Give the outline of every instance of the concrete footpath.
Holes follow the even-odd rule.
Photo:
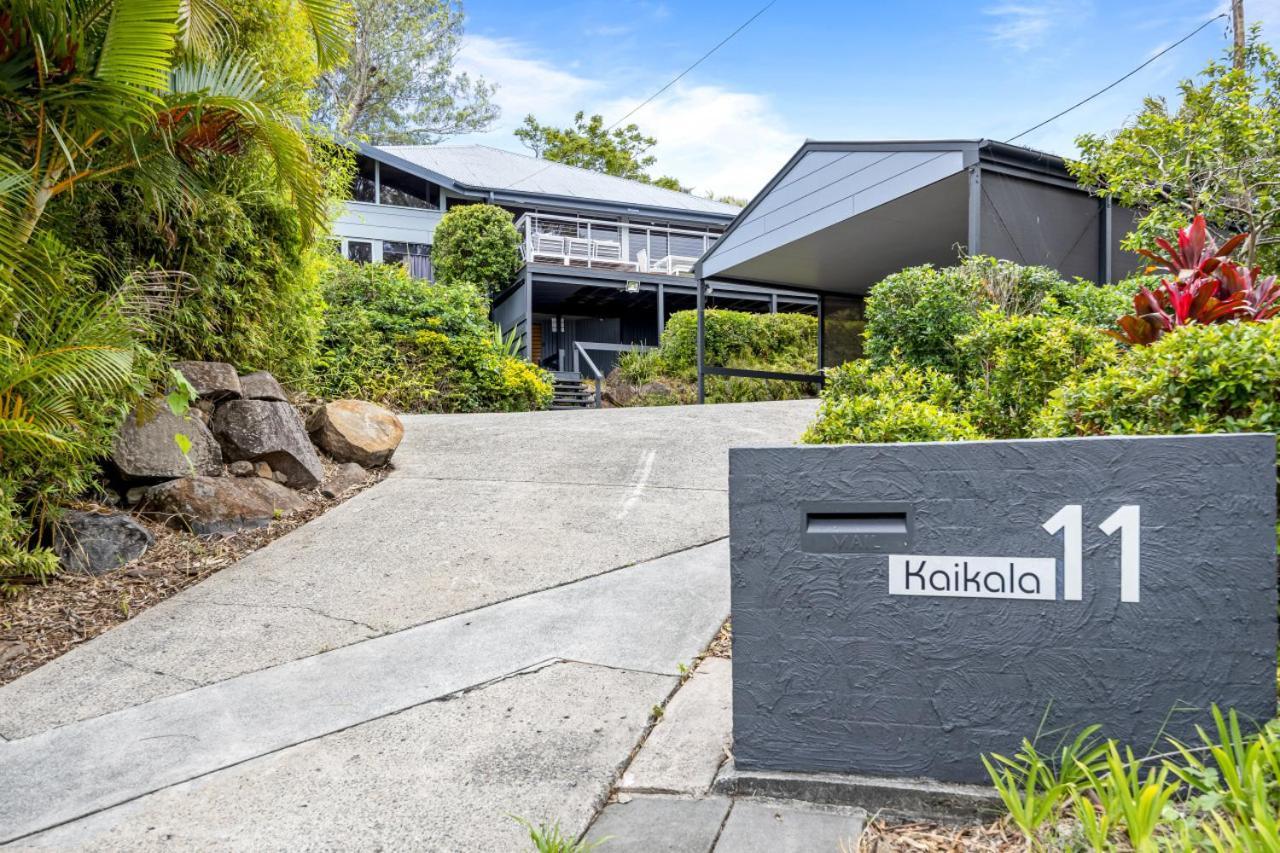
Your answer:
[[[392,477],[235,565],[0,690],[0,839],[21,847],[116,849],[312,849],[521,850],[528,842],[513,817],[559,821],[569,835],[586,830],[646,731],[653,706],[664,703],[679,684],[678,670],[704,647],[728,612],[726,450],[732,446],[794,443],[815,410],[812,401],[785,403],[504,415],[410,417]]]

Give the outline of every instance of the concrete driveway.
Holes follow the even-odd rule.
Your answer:
[[[728,613],[727,448],[794,443],[815,410],[813,402],[495,415],[410,417],[392,477],[235,565],[0,690],[0,839],[20,846],[93,848],[522,850],[522,831],[512,817],[559,820],[570,835],[584,829],[647,727],[650,711],[676,688],[678,667],[699,652]]]

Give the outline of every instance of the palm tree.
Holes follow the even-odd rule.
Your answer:
[[[0,11],[0,590],[6,577],[50,562],[19,547],[29,527],[16,513],[41,515],[60,484],[34,482],[31,473],[81,469],[101,450],[103,405],[138,385],[137,348],[122,293],[91,296],[68,286],[54,264],[53,239],[40,231],[41,221],[49,201],[87,182],[106,178],[132,182],[162,201],[200,195],[202,166],[212,157],[265,150],[283,187],[291,194],[307,232],[321,225],[325,214],[321,173],[308,150],[301,118],[276,107],[254,64],[244,56],[224,55],[229,18],[213,0],[10,0]],[[337,62],[345,48],[349,24],[345,0],[294,0],[309,22],[321,65]]]

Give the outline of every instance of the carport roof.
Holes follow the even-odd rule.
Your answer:
[[[954,263],[957,246],[967,246],[970,211],[969,173],[972,166],[1081,192],[1061,156],[987,139],[883,141],[807,141],[736,219],[697,264],[696,275],[820,290],[859,293],[883,275],[912,263]]]

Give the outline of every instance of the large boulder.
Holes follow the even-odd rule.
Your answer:
[[[241,396],[246,399],[257,399],[284,402],[288,402],[289,398],[283,388],[271,373],[264,371],[260,371],[240,376],[239,380],[241,391]]]
[[[266,462],[275,473],[283,475],[287,484],[294,488],[314,488],[324,477],[323,465],[308,437],[300,416],[288,403],[262,400],[232,400],[219,405],[212,422],[213,433],[221,445],[224,457],[231,461]]]
[[[163,400],[149,400],[140,405],[127,417],[118,434],[110,458],[123,479],[134,481],[155,481],[192,475],[217,475],[222,469],[222,453],[213,435],[200,419],[194,416],[180,417],[173,414]],[[190,451],[184,455],[174,436],[179,434],[185,435],[190,443]]]
[[[217,401],[241,397],[241,388],[239,378],[235,369],[232,365],[220,362],[185,361],[176,363],[172,366],[181,371],[202,399]]]
[[[98,575],[114,570],[142,556],[154,540],[151,533],[125,513],[101,513],[73,510],[64,513],[54,529],[54,548],[64,569],[70,572]]]
[[[403,437],[404,429],[399,418],[386,409],[369,402],[356,400],[338,400],[326,404],[315,411],[308,423],[308,428],[314,441],[338,462],[356,462],[365,468],[385,465],[391,458]]]
[[[149,489],[144,499],[142,511],[146,516],[162,520],[172,526],[202,535],[227,535],[246,529],[262,527],[284,514],[304,508],[307,504],[303,498],[285,486],[258,477],[238,478],[189,477],[163,483]]]

